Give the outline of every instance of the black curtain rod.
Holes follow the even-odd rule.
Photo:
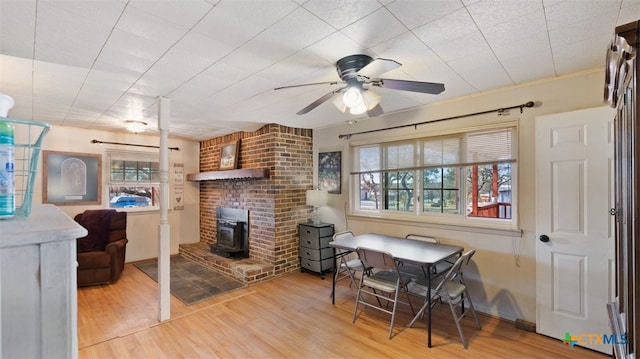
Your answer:
[[[101,141],[94,139],[90,143],[105,144],[123,145],[130,146],[142,147],[151,148],[159,148],[159,146],[147,145],[135,144],[125,143],[115,142]],[[174,150],[179,151],[179,147],[168,147],[169,150]]]
[[[352,136],[384,131],[408,127],[418,127],[416,126],[432,123],[450,120],[479,115],[486,114],[494,112],[501,114],[511,109],[519,108],[521,113],[523,112],[523,108],[527,107],[528,108],[534,107],[535,104],[532,100],[524,104],[508,107],[473,113],[469,114],[461,115],[445,118],[433,120],[410,124],[401,125],[385,128],[352,133],[348,134],[340,134],[338,137],[341,139],[345,138],[349,140]]]

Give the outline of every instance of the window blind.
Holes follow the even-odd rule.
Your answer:
[[[515,127],[506,128],[469,132],[444,137],[426,138],[396,143],[356,147],[355,153],[357,157],[354,163],[354,171],[350,174],[360,174],[384,171],[405,171],[447,167],[456,167],[494,163],[517,162],[517,136]],[[420,148],[420,153],[414,149]]]

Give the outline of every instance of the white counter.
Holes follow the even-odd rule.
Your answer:
[[[53,205],[35,205],[32,209],[31,215],[27,218],[4,219],[0,221],[0,355],[4,358],[76,358],[78,354],[77,329],[76,239],[86,235],[88,231]]]

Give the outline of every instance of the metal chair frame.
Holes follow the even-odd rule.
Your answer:
[[[472,257],[476,251],[472,249],[460,256],[451,268],[445,275],[441,276],[441,280],[432,281],[432,287],[431,291],[432,305],[438,303],[433,299],[441,299],[448,302],[450,308],[463,344],[464,348],[468,349],[468,344],[461,327],[460,322],[470,311],[474,318],[477,328],[481,330],[481,326],[474,308],[471,297],[465,284],[463,274]],[[426,293],[426,280],[422,279],[420,284],[417,280],[414,284],[418,287],[422,286]],[[417,317],[417,315],[409,325],[411,328]],[[423,305],[420,311],[424,313],[426,305]],[[460,307],[460,315],[456,311],[456,307]],[[468,303],[468,307],[465,310],[465,299]]]
[[[408,263],[400,263],[399,267],[401,272],[407,274],[411,276],[415,279],[426,275],[426,273],[422,267],[420,266]],[[432,267],[432,275],[438,275],[444,273],[450,269],[455,259],[451,261],[448,259],[433,266]],[[412,240],[416,240],[433,243],[438,245],[440,242],[436,237],[423,235],[419,234],[407,234],[404,239]]]
[[[358,258],[349,259],[350,251],[344,251],[336,249],[336,258],[339,258],[339,262],[337,265],[335,273],[335,283],[343,279],[350,278],[349,287],[353,286],[357,287],[356,273],[364,270],[362,263]],[[333,234],[333,241],[343,238],[355,236],[352,232],[347,230]]]
[[[428,242],[433,243],[439,243],[439,241],[436,237],[423,235],[417,234],[407,234],[404,239],[416,240]]]
[[[365,307],[371,307],[391,315],[389,334],[389,339],[392,339],[397,306],[398,303],[404,304],[408,304],[411,309],[412,313],[416,313],[410,300],[407,286],[411,280],[410,277],[400,272],[395,258],[390,253],[359,247],[356,250],[364,268],[371,268],[371,270],[364,272],[359,284],[353,316],[353,323],[357,320],[358,307],[361,303]],[[367,296],[375,297],[378,305],[366,301]],[[398,296],[401,291],[406,294],[406,302],[399,300]],[[389,304],[393,304],[392,309],[387,309]],[[385,304],[383,307],[383,300]]]

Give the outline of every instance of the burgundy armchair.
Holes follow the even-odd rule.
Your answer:
[[[109,209],[103,210],[87,210],[75,216],[73,219],[88,230],[88,235],[82,238],[77,239],[77,283],[79,287],[84,286],[117,282],[124,268],[127,240],[126,235],[127,213]]]

